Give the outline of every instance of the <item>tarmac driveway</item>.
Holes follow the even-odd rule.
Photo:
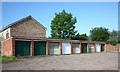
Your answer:
[[[118,53],[106,53],[102,52],[104,53],[94,53],[82,54],[78,54],[66,55],[52,56],[42,57],[38,56],[30,58],[26,58],[20,59],[20,61],[13,62],[9,63],[3,64],[3,70],[118,70]]]

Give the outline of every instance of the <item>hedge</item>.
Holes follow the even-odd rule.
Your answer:
[[[105,43],[113,45],[120,44],[120,40],[111,40],[113,41],[108,41]]]

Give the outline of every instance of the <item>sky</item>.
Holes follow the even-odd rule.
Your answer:
[[[3,2],[34,2],[32,1],[37,2],[119,2],[120,0],[0,0]]]
[[[79,31],[77,32],[81,34],[86,33],[87,35],[91,34],[89,32],[92,28],[99,27],[104,27],[109,29],[109,31],[116,30],[118,30],[118,3],[116,2],[2,2],[2,25],[0,25],[0,28],[2,28],[8,25],[9,24],[21,19],[25,17],[30,15],[36,19],[38,21],[44,26],[47,28],[46,35],[47,37],[51,35],[50,34],[51,28],[50,29],[51,21],[55,17],[55,13],[59,13],[60,12],[64,9],[66,12],[71,13],[72,13],[73,17],[76,17],[77,19],[77,23],[75,24],[76,28],[74,29]]]

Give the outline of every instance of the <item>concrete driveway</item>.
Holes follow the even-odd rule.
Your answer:
[[[104,53],[94,53],[82,54],[78,54],[66,55],[52,56],[42,57],[38,56],[30,58],[24,58],[19,61],[9,63],[5,64],[3,64],[3,70],[118,70],[118,53],[106,53],[102,52]]]

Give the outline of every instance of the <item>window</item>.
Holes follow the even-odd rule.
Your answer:
[[[2,32],[2,38],[4,36]]]
[[[6,33],[6,39],[9,38],[9,33]]]

